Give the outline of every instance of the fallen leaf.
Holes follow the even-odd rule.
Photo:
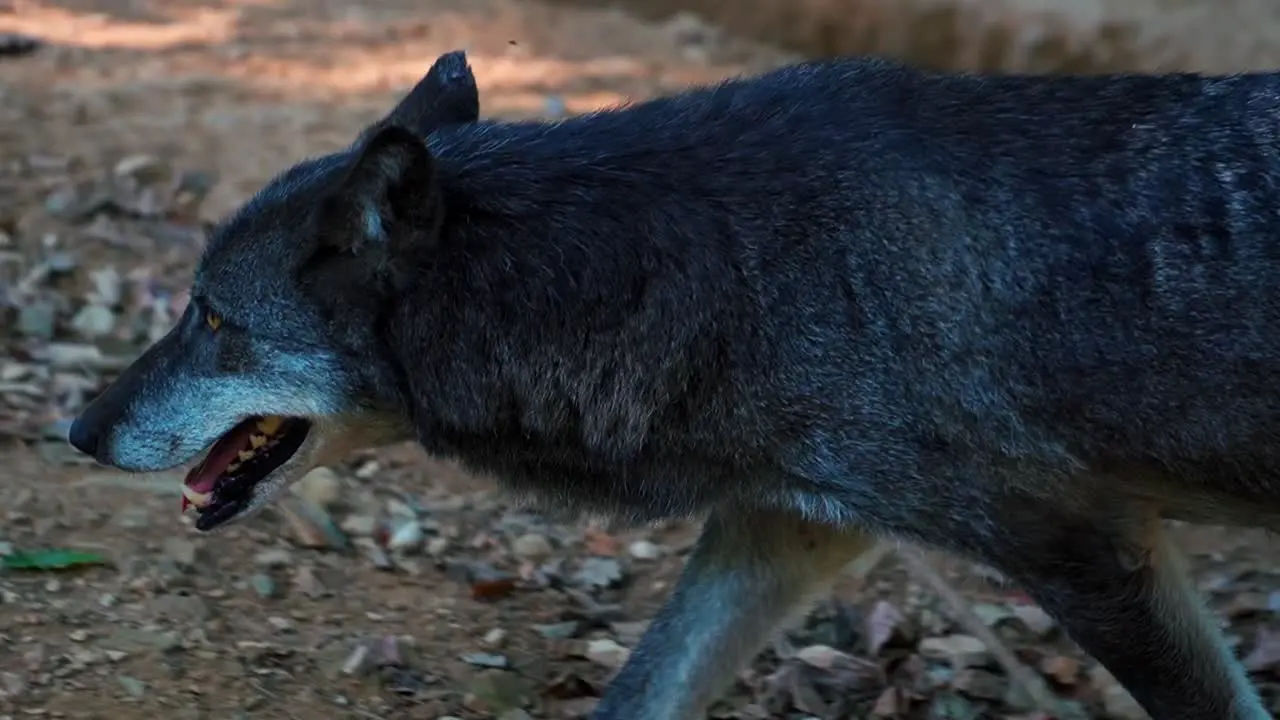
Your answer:
[[[0,567],[11,570],[60,570],[91,566],[103,566],[112,564],[107,558],[96,553],[69,549],[42,549],[44,550],[22,551],[0,556]]]
[[[899,609],[889,602],[881,600],[874,606],[867,619],[868,654],[874,657],[879,654],[880,650],[899,634],[899,629],[905,618]]]
[[[505,597],[513,592],[516,586],[515,578],[499,578],[490,580],[478,580],[471,583],[471,598],[478,600],[493,600]]]

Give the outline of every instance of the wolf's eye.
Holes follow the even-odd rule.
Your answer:
[[[208,311],[205,316],[206,323],[210,329],[215,331],[219,329],[223,322],[221,316],[214,312]]]

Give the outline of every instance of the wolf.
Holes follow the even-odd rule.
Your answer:
[[[306,470],[356,448],[409,440],[501,481],[517,500],[639,524],[675,517],[705,521],[675,591],[598,703],[596,720],[668,720],[703,717],[776,626],[805,609],[849,563],[882,538],[918,543],[986,563],[1022,587],[1157,720],[1254,720],[1271,717],[1186,575],[1163,521],[1280,528],[1280,117],[1280,74],[1041,76],[931,72],[874,56],[810,61],[553,122],[482,120],[476,79],[463,52],[443,54],[394,108],[344,148],[288,167],[210,233],[183,317],[85,408],[69,429],[69,442],[104,465],[144,473],[199,459],[183,489],[202,532],[234,524],[260,510]]]

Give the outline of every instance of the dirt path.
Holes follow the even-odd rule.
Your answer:
[[[0,555],[43,546],[98,549],[114,566],[72,573],[0,574],[0,717],[308,718],[577,717],[584,713],[671,584],[693,530],[680,525],[617,536],[584,527],[555,525],[508,509],[487,482],[425,460],[410,447],[369,454],[308,481],[292,501],[216,538],[197,537],[177,511],[177,477],[129,478],[80,465],[41,430],[72,412],[102,379],[82,362],[48,355],[51,339],[65,352],[85,348],[93,296],[112,283],[128,297],[113,304],[94,346],[115,357],[136,353],[150,323],[176,308],[199,241],[191,223],[216,218],[299,157],[343,146],[445,51],[465,46],[479,78],[484,113],[515,118],[575,112],[783,62],[783,53],[729,38],[687,19],[656,26],[615,12],[502,0],[229,0],[221,4],[116,0],[17,1],[13,12],[0,11],[0,31],[36,33],[50,44],[30,57],[0,61],[0,284],[11,296],[0,315]],[[995,667],[959,676],[918,653],[920,639],[955,632],[943,607],[889,564],[863,583],[852,584],[759,660],[720,711],[719,717],[860,717],[873,706],[884,716],[987,717],[1025,712],[1005,701],[1006,683]],[[1187,539],[1220,606],[1230,606],[1248,649],[1276,606],[1274,564],[1263,567],[1256,537],[1204,531]],[[971,578],[961,586],[1028,662],[1043,665],[1065,695],[1100,708],[1109,686],[1075,662],[1072,649],[1015,599]],[[197,215],[122,219],[104,211],[76,214],[65,207],[74,180],[93,186],[114,169],[118,177],[217,175]],[[825,670],[794,655],[803,646],[829,646],[847,654]],[[380,553],[381,527],[409,550]],[[154,201],[144,188],[132,187],[135,210]],[[1266,681],[1277,656],[1258,665]]]

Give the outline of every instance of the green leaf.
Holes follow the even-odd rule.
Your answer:
[[[95,553],[70,549],[42,549],[44,550],[20,551],[12,554],[0,556],[0,567],[11,570],[60,570],[91,566],[109,565],[110,561],[105,557]]]

